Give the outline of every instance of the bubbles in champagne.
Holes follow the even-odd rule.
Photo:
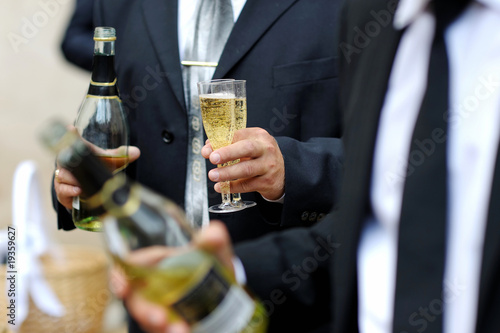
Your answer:
[[[235,98],[233,94],[212,94],[208,95],[200,95],[200,105],[204,128],[214,150],[231,144],[235,129],[235,118],[234,114],[235,106]]]
[[[236,98],[235,103],[235,118],[236,130],[246,128],[247,118],[247,109],[246,98]]]

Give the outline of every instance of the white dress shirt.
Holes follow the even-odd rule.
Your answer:
[[[182,60],[194,60],[192,59],[183,59],[183,53],[185,48],[185,44],[188,39],[186,36],[192,36],[194,33],[194,29],[195,25],[193,22],[196,18],[196,10],[199,0],[179,0],[178,5],[178,35],[180,58]],[[232,0],[232,2],[234,21],[236,22],[247,0]]]
[[[445,37],[448,52],[450,68],[448,164],[449,190],[447,249],[443,296],[445,333],[474,332],[476,322],[480,267],[489,200],[500,129],[500,0],[480,0],[472,3],[460,17],[448,27]],[[391,333],[392,327],[396,271],[398,228],[410,140],[425,90],[428,65],[435,21],[433,15],[426,10],[429,0],[401,0],[394,19],[394,28],[401,29],[407,27],[397,51],[381,116],[376,144],[372,174],[371,199],[374,217],[366,223],[358,249],[358,272],[359,324],[362,333]],[[424,328],[420,320],[415,326],[416,330]],[[416,318],[426,320],[424,315]]]

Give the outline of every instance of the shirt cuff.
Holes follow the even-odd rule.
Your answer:
[[[284,202],[285,193],[283,193],[283,195],[279,198],[275,200],[272,200],[268,199],[261,195],[263,199],[267,201],[268,202],[274,203],[278,203],[283,204]]]
[[[238,257],[233,257],[232,261],[234,269],[235,277],[236,280],[239,285],[246,285],[247,282],[245,270],[243,265],[241,261]]]

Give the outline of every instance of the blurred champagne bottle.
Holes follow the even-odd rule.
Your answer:
[[[78,180],[92,207],[99,207],[107,212],[103,228],[107,247],[114,260],[127,276],[132,287],[150,301],[173,310],[174,318],[181,318],[190,324],[193,332],[207,333],[234,332],[261,333],[266,331],[268,320],[262,303],[236,282],[234,276],[218,262],[214,256],[191,246],[191,240],[194,232],[185,218],[184,213],[177,205],[165,198],[130,180],[123,174],[115,175],[93,154],[94,150],[74,132],[68,131],[62,123],[54,122],[42,132],[42,141],[57,154],[59,164],[71,171]]]

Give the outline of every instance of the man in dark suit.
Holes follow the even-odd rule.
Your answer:
[[[333,196],[320,194],[318,199],[313,199],[308,190],[315,183],[323,183],[329,193],[336,192],[340,172],[342,151],[340,141],[327,147],[333,153],[321,161],[326,169],[336,168],[338,172],[321,179],[305,168],[302,175],[286,171],[313,157],[324,137],[340,137],[340,116],[334,113],[337,98],[335,93],[337,86],[335,27],[339,1],[323,0],[289,0],[285,1],[247,0],[236,22],[220,59],[214,78],[247,79],[248,127],[260,127],[268,132],[258,131],[270,147],[278,147],[269,133],[276,137],[279,147],[276,152],[288,156],[284,161],[284,186],[286,193],[282,203],[271,203],[264,200],[259,193],[248,193],[243,199],[256,201],[258,206],[237,213],[214,215],[210,217],[223,220],[229,229],[232,240],[236,242],[256,237],[269,232],[299,225],[310,225],[322,219],[331,208],[334,201]],[[94,25],[113,26],[117,32],[115,61],[120,94],[128,113],[131,131],[131,144],[141,149],[141,157],[127,168],[127,175],[184,206],[188,146],[187,131],[188,124],[183,87],[178,35],[179,29],[178,14],[180,1],[174,0],[125,1],[119,0],[100,0],[94,1],[78,1],[72,24],[80,23],[93,5],[95,16]],[[55,199],[59,228],[70,230],[74,227],[66,208]],[[82,30],[68,29],[64,43],[67,59],[73,59],[80,53],[70,52],[71,39]],[[208,184],[210,205],[220,202],[220,195],[213,191],[213,184]],[[70,177],[63,169],[55,182],[73,183]],[[295,150],[300,141],[308,141],[306,151],[298,156]],[[207,169],[215,167],[207,161]],[[132,322],[131,331],[138,330]],[[71,191],[68,196],[79,194]]]
[[[340,171],[342,151],[340,141],[334,146],[328,146],[334,157],[322,160],[327,168],[337,168],[337,174],[322,180],[305,172],[310,179],[288,177],[287,168],[297,164],[303,157],[295,153],[297,142],[310,140],[309,151],[314,153],[318,140],[314,137],[340,137],[340,117],[335,112],[337,83],[335,25],[339,5],[337,1],[289,0],[285,1],[247,0],[238,16],[218,63],[214,78],[233,78],[247,80],[248,127],[258,127],[267,130],[263,144],[274,145],[277,157],[288,156],[282,163],[280,177],[268,177],[274,182],[281,182],[286,191],[283,204],[268,202],[255,192],[242,195],[243,199],[257,201],[256,207],[229,214],[210,215],[225,222],[234,241],[254,238],[268,232],[299,225],[311,225],[323,218],[333,205],[332,196],[321,196],[316,200],[302,196],[304,188],[300,184],[308,184],[311,179],[328,184],[328,191],[336,192]],[[188,146],[187,131],[188,123],[183,88],[178,36],[180,27],[177,16],[179,9],[177,0],[124,1],[118,0],[99,0],[94,3],[95,25],[113,26],[117,30],[116,53],[116,66],[120,95],[128,113],[131,131],[131,144],[139,147],[142,156],[127,168],[127,175],[184,206]],[[69,229],[73,227],[65,208],[58,204],[59,228]],[[213,183],[208,183],[209,206],[220,202],[220,195],[213,190]],[[215,166],[207,162],[207,171]],[[260,190],[248,188],[246,192]]]
[[[500,167],[498,149],[500,126],[500,76],[499,39],[491,40],[491,32],[500,30],[500,2],[482,1],[470,4],[466,1],[374,1],[356,0],[346,2],[342,15],[340,46],[343,54],[340,65],[341,105],[345,121],[345,171],[339,206],[335,214],[309,229],[288,230],[237,246],[234,251],[243,264],[248,285],[266,304],[273,326],[292,332],[304,332],[320,323],[329,323],[331,332],[498,332],[500,303],[499,269],[500,265],[499,226]],[[224,263],[230,263],[230,243],[222,225],[213,223],[198,239],[199,246],[217,253]],[[122,289],[131,313],[153,332],[162,331],[165,321],[160,309],[143,302],[137,303],[126,290]],[[431,110],[444,125],[432,128],[425,139],[414,139],[429,106],[443,101],[446,107]],[[427,219],[422,217],[410,238],[404,238],[411,218],[406,217],[407,205],[417,204],[413,211],[415,217],[429,212]],[[409,188],[425,169],[440,176],[421,181],[417,188]],[[416,199],[406,200],[430,184],[433,190]],[[400,277],[413,270],[412,266],[419,267],[414,277],[409,277],[410,286]],[[146,321],[139,311],[158,316],[156,324]],[[437,159],[444,147],[445,152],[444,177]],[[434,278],[438,278],[438,293],[426,294],[433,290]],[[435,200],[440,203],[442,191],[446,197],[445,205],[434,205]],[[406,302],[416,299],[421,301],[407,308]],[[404,239],[416,247],[408,252]],[[443,224],[446,235],[441,235],[437,224]],[[181,324],[175,327],[180,332],[187,327]],[[435,234],[443,236],[436,243]],[[230,148],[220,151],[222,157]],[[428,219],[436,225],[425,225]]]

